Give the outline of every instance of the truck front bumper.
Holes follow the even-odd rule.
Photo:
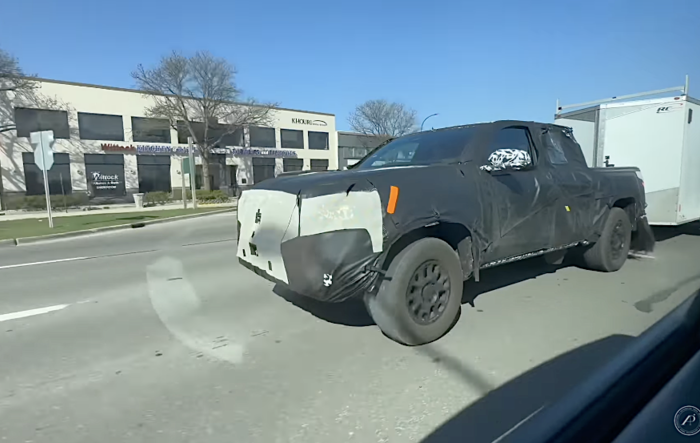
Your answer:
[[[366,230],[357,229],[322,233],[310,236],[297,237],[281,244],[282,261],[287,275],[287,283],[275,277],[269,270],[254,265],[243,258],[239,258],[239,263],[245,267],[268,280],[285,286],[296,293],[325,302],[340,302],[353,298],[360,298],[374,287],[379,275],[375,270],[380,258],[380,253],[373,253],[369,236]]]
[[[296,293],[324,301],[335,302],[361,296],[373,287],[377,278],[376,266],[383,252],[382,212],[379,196],[376,192],[352,192],[312,197],[302,200],[300,195],[275,190],[253,189],[243,193],[238,206],[238,235],[237,256],[241,264],[267,279],[286,286]]]

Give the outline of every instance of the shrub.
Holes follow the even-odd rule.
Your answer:
[[[145,206],[165,205],[167,203],[171,201],[170,193],[161,191],[155,192],[149,192],[144,195],[144,202]]]
[[[198,190],[196,194],[197,200],[206,203],[224,203],[230,200],[229,196],[224,192],[220,190],[204,191],[206,190]]]
[[[182,192],[181,188],[174,188],[172,192],[172,199],[175,200],[182,200]],[[191,191],[188,189],[186,192],[186,197],[189,201],[192,198]]]
[[[44,195],[34,195],[32,196],[20,196],[7,199],[6,203],[7,209],[15,210],[19,209],[31,211],[46,210],[46,200]],[[64,207],[71,208],[77,207],[88,204],[88,198],[86,194],[82,193],[71,194],[65,195],[65,201],[63,195],[51,195],[51,203],[52,209],[63,209]]]

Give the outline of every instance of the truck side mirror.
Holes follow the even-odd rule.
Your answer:
[[[486,165],[481,166],[480,169],[488,172],[506,170],[522,170],[527,169],[533,166],[532,159],[528,151],[518,149],[502,148],[504,149],[499,149],[490,154]]]

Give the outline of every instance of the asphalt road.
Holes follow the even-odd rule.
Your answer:
[[[467,285],[475,306],[464,305],[460,322],[445,338],[431,345],[409,349],[386,339],[357,304],[317,305],[274,290],[272,285],[239,266],[235,257],[235,219],[232,213],[174,223],[0,250],[0,442],[165,442],[417,442],[439,429],[429,440],[434,441],[458,421],[449,419],[459,413],[460,435],[454,441],[490,441],[566,390],[616,353],[700,286],[700,229],[662,230],[655,260],[630,260],[619,273],[601,274],[570,267],[545,267],[537,259],[484,272],[482,283]]]

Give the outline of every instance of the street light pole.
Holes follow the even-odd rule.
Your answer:
[[[434,116],[440,115],[437,112],[426,117],[421,124],[420,131],[424,130],[423,129],[423,126],[425,122],[426,121],[430,118]]]
[[[190,168],[190,185],[193,202],[193,209],[195,210],[197,209],[196,186],[196,168],[194,156],[193,138],[188,136],[188,152]]]

